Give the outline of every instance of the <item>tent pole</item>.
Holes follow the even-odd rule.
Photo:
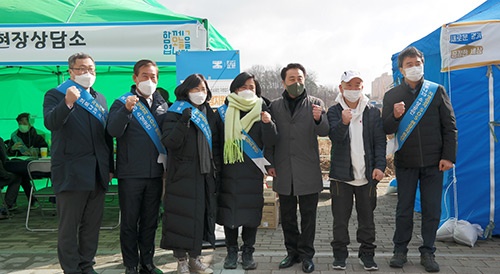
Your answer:
[[[60,70],[60,66],[56,66],[57,71],[56,72],[58,85],[58,87],[61,83],[62,72]]]
[[[489,238],[492,236],[492,232],[495,225],[494,223],[495,209],[495,144],[493,134],[490,134],[490,167],[490,217],[489,215],[490,221],[485,230],[484,234],[485,238]],[[490,121],[494,122],[494,80],[492,70],[492,66],[489,64],[487,74],[489,86],[489,115]]]

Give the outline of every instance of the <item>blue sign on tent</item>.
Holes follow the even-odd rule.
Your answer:
[[[179,51],[176,58],[177,84],[179,84],[188,76],[194,73],[202,74],[207,80],[233,80],[240,72],[239,50],[232,50],[230,51]]]

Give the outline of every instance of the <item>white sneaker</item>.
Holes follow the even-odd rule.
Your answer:
[[[190,258],[189,261],[189,267],[192,272],[195,272],[201,274],[209,274],[213,273],[213,270],[201,262],[201,256],[197,256],[196,258]]]
[[[179,274],[190,274],[190,272],[188,262],[185,258],[181,259],[178,259],[177,272]]]

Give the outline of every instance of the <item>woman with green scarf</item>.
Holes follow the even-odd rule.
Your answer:
[[[218,109],[219,117],[221,124],[220,135],[223,140],[223,157],[222,178],[219,192],[217,218],[217,223],[224,226],[225,240],[228,253],[224,263],[224,269],[233,269],[237,268],[238,248],[238,228],[242,225],[242,267],[246,270],[257,268],[253,258],[254,246],[256,239],[257,228],[261,222],[263,205],[264,201],[263,196],[264,166],[267,162],[263,157],[249,156],[247,150],[243,149],[245,143],[263,150],[274,145],[277,140],[277,132],[276,127],[268,111],[269,101],[261,96],[261,88],[253,75],[243,71],[232,82],[230,86],[230,93],[226,99],[225,105]]]

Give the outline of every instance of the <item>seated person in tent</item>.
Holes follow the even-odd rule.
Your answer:
[[[29,113],[22,113],[17,116],[16,120],[18,124],[18,129],[11,134],[11,138],[7,143],[7,155],[12,156],[29,156],[38,157],[39,155],[40,148],[49,146],[42,135],[38,134],[37,130],[32,126],[33,122]],[[19,168],[12,169],[14,167],[10,165],[6,167],[9,171],[22,176],[21,185],[28,200],[31,190],[31,184],[24,165],[15,165]],[[38,206],[36,196],[33,200],[31,207],[36,209]]]
[[[33,122],[32,121],[29,113],[22,113],[17,116],[16,120],[18,124],[18,129],[11,134],[11,138],[8,142],[7,146],[8,148],[7,152],[9,156],[32,156],[39,157],[39,152],[41,147],[49,147],[43,136],[39,134],[37,130],[32,126]]]
[[[4,165],[7,160],[6,150],[3,139],[0,137],[0,191],[3,187],[8,186],[7,190],[5,194],[4,203],[2,206],[2,210],[0,210],[0,219],[4,219],[8,218],[8,211],[16,209],[15,203],[19,190],[21,178],[17,175],[6,170],[5,171]]]

